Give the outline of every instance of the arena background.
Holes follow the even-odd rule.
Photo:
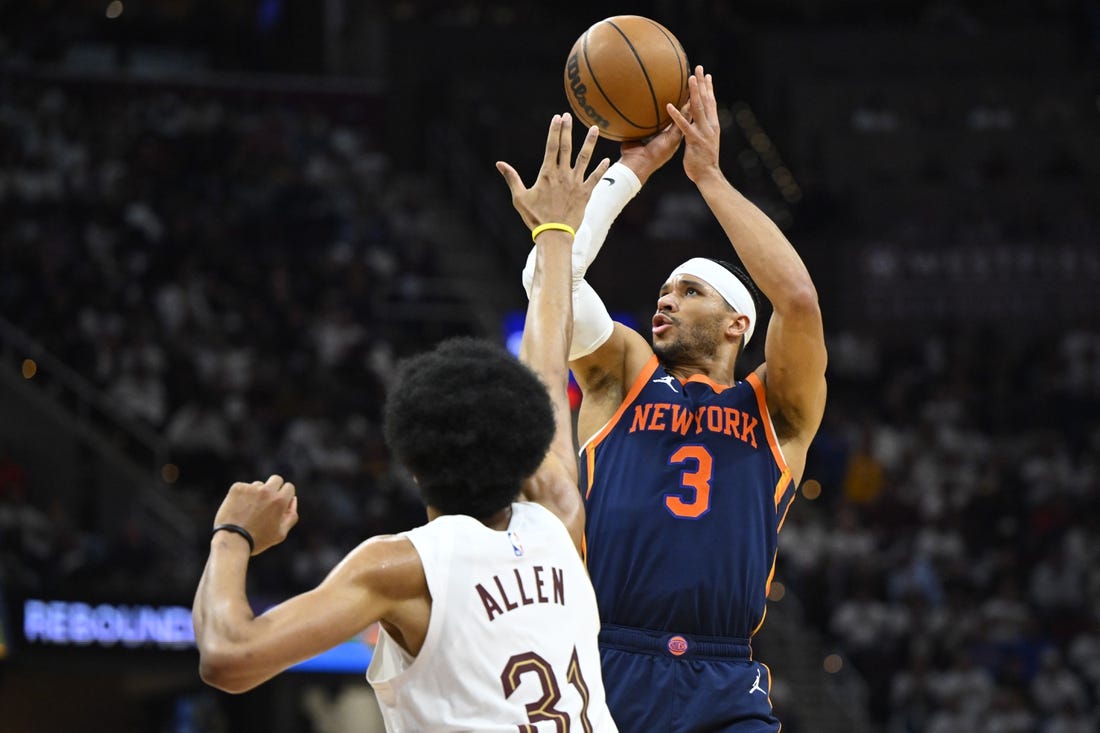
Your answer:
[[[379,731],[362,671],[370,638],[237,697],[200,683],[187,613],[205,555],[210,518],[229,482],[282,471],[299,485],[302,521],[288,541],[253,563],[249,589],[258,609],[311,586],[362,537],[414,527],[423,517],[410,479],[393,466],[380,436],[379,411],[396,359],[455,333],[507,339],[524,302],[518,275],[529,244],[494,168],[500,158],[533,173],[548,117],[566,108],[561,76],[566,51],[591,22],[620,13],[645,14],[665,24],[715,77],[724,123],[724,170],[782,226],[809,266],[821,294],[830,353],[828,410],[784,532],[768,619],[755,647],[774,672],[773,698],[786,732],[1077,733],[1100,731],[1100,2],[1093,0],[952,1],[770,0],[608,3],[456,2],[10,0],[0,3],[0,731]],[[614,313],[645,324],[659,283],[687,255],[728,255],[725,242],[675,160],[657,175],[621,217],[589,277]]]

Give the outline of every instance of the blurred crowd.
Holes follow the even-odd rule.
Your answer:
[[[282,472],[309,493],[291,574],[274,579],[276,590],[309,585],[364,535],[411,526],[422,515],[410,480],[392,469],[380,434],[380,407],[397,358],[440,336],[468,330],[448,288],[439,286],[434,250],[449,229],[434,211],[430,185],[393,170],[372,126],[370,100],[228,90],[115,88],[109,85],[25,82],[0,80],[0,255],[0,313],[102,392],[120,413],[137,420],[166,439],[179,474],[176,496],[208,520],[228,483]],[[0,493],[0,550],[7,582],[40,589],[80,580],[132,589],[160,578],[138,522],[120,528],[106,541],[94,533],[96,518],[74,517],[59,503],[26,501],[26,481],[15,475]],[[417,306],[449,313],[451,321],[424,318]]]
[[[995,733],[1083,733],[1100,727],[1100,447],[1100,331],[1037,332],[1028,337],[960,326],[957,332],[896,342],[854,333],[835,334],[830,340],[830,400],[825,423],[812,449],[807,475],[826,487],[820,498],[794,507],[782,532],[778,575],[801,600],[807,617],[866,679],[873,713],[893,733],[976,731]]]
[[[1095,322],[1099,218],[1095,202],[1100,173],[1096,95],[1096,25],[1076,28],[1091,39],[1078,57],[1065,36],[1035,37],[1020,74],[1003,71],[1013,60],[977,39],[968,42],[968,59],[989,69],[960,68],[956,76],[933,73],[941,52],[912,37],[907,72],[885,80],[854,62],[848,79],[834,70],[795,83],[797,107],[814,109],[822,118],[792,123],[797,168],[826,190],[837,239],[861,241],[868,257],[852,270],[846,297],[868,324],[829,334],[829,405],[805,475],[821,484],[820,498],[795,505],[782,532],[777,574],[800,601],[806,618],[865,682],[871,716],[888,733],[1082,733],[1100,730],[1100,345]],[[981,36],[962,3],[941,3],[954,29]]]
[[[424,517],[411,480],[391,464],[381,437],[379,408],[399,357],[447,335],[475,332],[438,263],[451,226],[434,207],[436,183],[397,169],[367,96],[0,78],[0,316],[41,344],[129,416],[166,440],[179,473],[174,495],[205,527],[229,482],[283,472],[309,501],[279,563],[256,563],[254,579],[261,597],[272,600],[312,586],[362,537],[418,525]],[[872,716],[890,733],[1087,733],[1100,727],[1100,332],[1015,308],[1012,317],[908,331],[881,327],[830,331],[830,401],[805,474],[823,488],[818,499],[799,498],[782,531],[777,577],[798,597],[811,623],[867,682]],[[867,94],[841,106],[847,138],[805,153],[792,167],[819,179],[849,175],[867,188],[860,197],[837,186],[855,214],[830,221],[859,225],[909,251],[929,241],[994,247],[1014,240],[1093,242],[1100,228],[1088,189],[1097,154],[1067,132],[1095,110],[1065,106],[1057,93],[1023,114],[994,86],[969,105],[958,135],[936,135],[940,111],[928,100]],[[201,567],[167,573],[174,561],[136,520],[111,524],[34,491],[43,482],[0,444],[0,586],[29,593],[125,592],[187,599]],[[689,235],[693,221],[707,219],[695,200],[672,191],[661,197],[641,231],[655,239]],[[968,203],[976,199],[1013,203],[1016,189],[1030,197],[1035,177],[1068,205],[1042,220],[1027,219],[1037,210]],[[1036,157],[995,136],[1015,129],[1046,145]],[[929,3],[951,24],[967,21],[960,3]],[[928,130],[943,149],[906,143]],[[967,144],[979,136],[1004,143],[977,150]],[[878,178],[862,175],[882,163],[895,165]]]

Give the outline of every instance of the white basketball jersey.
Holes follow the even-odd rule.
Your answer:
[[[465,515],[445,515],[405,534],[420,554],[432,600],[429,624],[421,651],[414,659],[382,629],[366,677],[376,692],[388,733],[431,731],[524,731],[544,733],[617,731],[606,705],[597,641],[599,622],[594,591],[584,566],[562,521],[538,503],[514,503],[508,531],[496,531]]]

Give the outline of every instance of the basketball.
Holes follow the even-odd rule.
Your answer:
[[[671,102],[679,109],[687,100],[689,67],[686,55],[679,41],[667,28],[649,18],[631,15],[609,17],[594,24],[578,38],[568,55],[564,77],[565,90],[570,105],[577,118],[587,126],[598,125],[602,137],[615,141],[641,140],[662,130],[671,120],[665,105]]]

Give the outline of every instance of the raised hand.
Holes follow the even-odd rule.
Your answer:
[[[249,483],[237,482],[232,485],[215,518],[215,525],[230,524],[242,527],[250,533],[255,543],[252,555],[256,555],[284,540],[291,529],[298,521],[296,492],[294,484],[285,481],[279,475],[272,475],[266,482],[256,481]]]
[[[681,129],[674,123],[670,123],[663,130],[643,141],[629,141],[621,144],[621,162],[632,170],[643,185],[653,173],[669,161],[679,147],[684,137]],[[690,114],[687,103],[680,111],[686,116]]]
[[[690,119],[670,104],[666,107],[675,125],[683,134],[685,142],[685,150],[683,162],[685,173],[696,184],[708,177],[721,174],[719,163],[719,154],[721,127],[719,122],[712,76],[704,73],[703,66],[696,66],[694,73],[688,78],[689,92],[688,108]]]
[[[537,179],[531,187],[527,188],[514,168],[506,162],[497,162],[496,166],[511,191],[513,204],[527,226],[532,229],[544,223],[555,222],[578,228],[583,217],[585,206],[596,184],[610,166],[610,159],[603,159],[586,178],[585,173],[598,137],[598,129],[595,125],[589,129],[574,163],[572,159],[572,115],[567,113],[553,117],[549,128],[543,161]]]

